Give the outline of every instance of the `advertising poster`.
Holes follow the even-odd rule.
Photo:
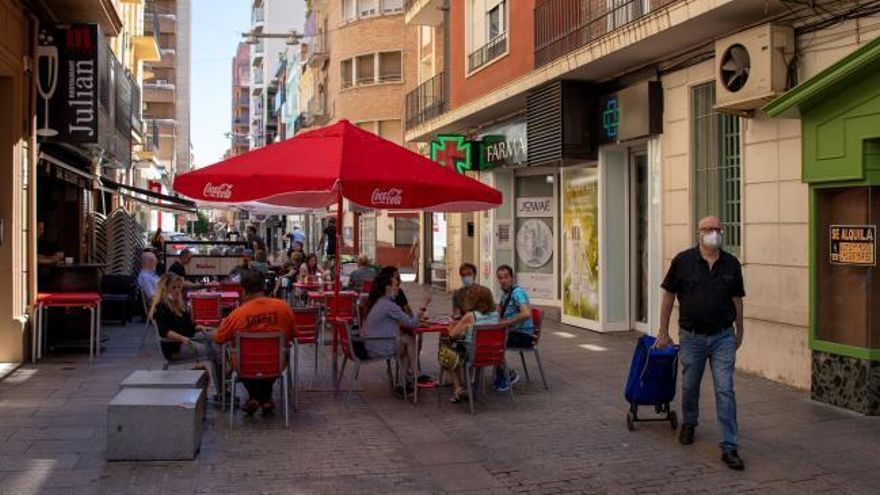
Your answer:
[[[533,298],[551,300],[556,298],[555,281],[553,262],[553,255],[555,243],[555,237],[553,231],[553,197],[529,197],[516,199],[516,228],[515,241],[517,262],[518,282]]]
[[[562,192],[562,216],[564,257],[563,261],[562,300],[562,315],[575,318],[596,321],[600,320],[599,307],[599,216],[598,205],[599,201],[598,172],[597,168],[586,168],[578,170],[566,170],[563,177]]]

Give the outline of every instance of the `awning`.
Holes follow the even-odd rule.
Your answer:
[[[174,213],[196,213],[196,204],[188,200],[124,184],[119,183],[105,177],[100,177],[99,179],[104,189],[117,193],[124,197],[131,199],[150,206],[154,208],[168,211]]]
[[[82,189],[92,190],[94,187],[97,176],[89,172],[71,165],[60,159],[56,158],[49,154],[42,152],[38,155],[38,165],[49,177],[66,182]]]

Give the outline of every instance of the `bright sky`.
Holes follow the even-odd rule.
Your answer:
[[[230,131],[231,111],[231,62],[242,32],[249,30],[251,0],[192,0],[192,4],[191,111],[191,136],[196,167],[212,164],[222,159],[224,153],[229,147],[230,141],[224,134]]]

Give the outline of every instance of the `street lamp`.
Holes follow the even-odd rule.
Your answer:
[[[269,33],[255,32],[253,31],[242,33],[242,36],[247,44],[254,45],[258,43],[262,39],[284,39],[287,45],[298,45],[303,35],[292,30],[288,33]]]

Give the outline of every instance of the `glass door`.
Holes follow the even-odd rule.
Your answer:
[[[631,316],[633,329],[645,332],[649,331],[648,326],[650,306],[649,301],[650,280],[649,271],[650,262],[649,237],[649,189],[648,156],[646,150],[638,150],[631,154],[630,182],[631,186],[630,197],[630,219],[631,283]]]

